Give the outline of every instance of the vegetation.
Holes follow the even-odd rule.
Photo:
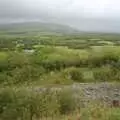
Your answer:
[[[47,120],[54,119],[69,119],[69,117],[74,120],[78,119],[77,115],[83,120],[119,120],[120,116],[120,109],[108,106],[100,102],[99,104],[91,101],[87,107],[78,105],[79,104],[74,97],[74,95],[71,90],[55,90],[51,91],[42,89],[42,91],[36,90],[36,86],[47,88],[51,85],[54,88],[53,86],[68,85],[73,83],[77,83],[106,82],[120,82],[120,35],[116,34],[66,34],[66,35],[58,33],[50,34],[39,34],[39,32],[28,31],[26,32],[22,32],[22,30],[15,33],[10,31],[0,31],[0,88],[1,86],[0,95],[0,120],[22,120],[49,119]]]
[[[94,101],[94,104],[91,102],[86,106],[83,107],[78,105],[75,100],[71,91],[65,90],[54,92],[50,92],[49,89],[45,91],[39,92],[41,91],[28,91],[28,89],[17,89],[5,88],[1,90],[0,95],[0,119],[3,120],[19,120],[17,119],[23,120],[46,119],[50,120],[53,119],[69,119],[69,118],[74,120],[79,119],[87,120],[91,119],[104,120],[119,120],[120,116],[120,109],[118,108],[109,107],[105,105],[100,103],[101,102]]]

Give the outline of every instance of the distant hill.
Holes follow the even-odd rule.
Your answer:
[[[1,24],[0,26],[0,30],[1,30],[5,31],[10,32],[18,33],[23,32],[21,33],[26,32],[47,32],[62,33],[79,33],[79,30],[77,30],[69,26],[65,25],[50,23],[34,22],[25,22],[21,23],[17,23]]]

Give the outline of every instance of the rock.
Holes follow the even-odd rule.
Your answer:
[[[109,104],[110,103],[114,105],[112,106],[119,106],[117,101],[114,100],[119,100],[120,102],[120,84],[104,83],[81,83],[79,84],[75,83],[75,84],[66,86],[54,87],[49,88],[49,91],[53,92],[57,92],[67,89],[73,91],[73,92],[75,99],[80,99],[79,102],[82,99],[90,101],[88,100],[100,100],[104,102]],[[43,92],[47,90],[47,88],[46,87],[42,88],[38,87],[33,89],[36,91],[41,92]]]
[[[112,103],[112,107],[120,107],[120,101],[118,100],[113,100]]]

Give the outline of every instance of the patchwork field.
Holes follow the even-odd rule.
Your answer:
[[[20,29],[15,32],[9,30],[5,31],[0,30],[0,98],[0,120],[46,120],[44,119],[53,120],[120,120],[120,34],[99,34],[87,33],[89,34],[81,33],[61,33],[49,32],[43,33],[39,31],[36,32],[31,30],[24,33],[23,29]]]

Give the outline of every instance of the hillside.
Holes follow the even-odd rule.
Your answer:
[[[64,25],[51,23],[35,22],[25,22],[23,23],[17,23],[5,24],[1,24],[0,26],[0,30],[2,31],[6,31],[8,33],[15,33],[13,34],[18,33],[23,33],[36,32],[55,33],[78,33],[79,31],[71,27]]]

